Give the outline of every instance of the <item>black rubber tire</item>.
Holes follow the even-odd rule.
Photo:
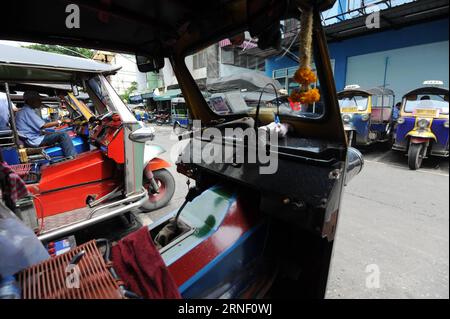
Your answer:
[[[419,169],[422,163],[423,157],[422,152],[423,154],[423,150],[424,144],[420,143],[414,143],[410,145],[408,152],[408,165],[411,170],[415,170]]]
[[[154,195],[149,190],[149,200],[140,207],[141,212],[147,212],[155,210],[163,207],[167,205],[172,198],[174,194],[175,190],[175,180],[172,174],[166,169],[160,169],[153,172],[154,177],[157,182],[164,186],[164,192],[165,192],[163,196],[157,200],[152,200],[152,196],[158,196],[158,194]],[[148,184],[147,179],[144,174],[144,185]]]

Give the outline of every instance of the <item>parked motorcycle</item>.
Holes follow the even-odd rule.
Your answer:
[[[156,115],[155,123],[159,126],[166,124],[170,124],[171,122],[170,114],[168,113],[160,113]]]

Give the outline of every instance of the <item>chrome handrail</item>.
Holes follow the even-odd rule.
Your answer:
[[[118,202],[122,203],[137,198],[142,197],[137,201],[130,204],[111,211],[107,213],[100,215],[96,217],[88,218],[82,221],[67,225],[56,229],[42,235],[38,236],[38,240],[45,241],[63,236],[69,234],[86,227],[106,220],[131,210],[137,208],[141,207],[148,199],[148,195],[147,191],[143,191],[143,192],[126,199],[106,205],[105,205],[100,208],[107,208],[112,206],[116,206]]]

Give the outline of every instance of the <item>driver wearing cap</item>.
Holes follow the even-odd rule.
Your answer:
[[[34,111],[42,106],[42,102],[38,92],[34,91],[25,91],[23,97],[25,103],[21,110],[17,112],[15,120],[17,129],[21,135],[25,137],[26,144],[32,147],[40,147],[49,146],[58,143],[61,147],[65,157],[75,157],[77,153],[70,137],[66,132],[43,133],[42,130],[44,129],[58,126],[63,123],[69,123],[71,120],[57,121],[47,123]]]

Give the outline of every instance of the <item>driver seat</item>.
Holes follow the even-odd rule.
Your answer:
[[[18,138],[19,136],[18,142],[19,150],[18,148],[20,159],[21,157],[22,162],[26,162],[36,160],[49,160],[50,162],[50,156],[46,154],[45,149],[53,146],[40,147],[36,147],[28,145],[27,145],[25,137],[19,133],[18,134]]]

